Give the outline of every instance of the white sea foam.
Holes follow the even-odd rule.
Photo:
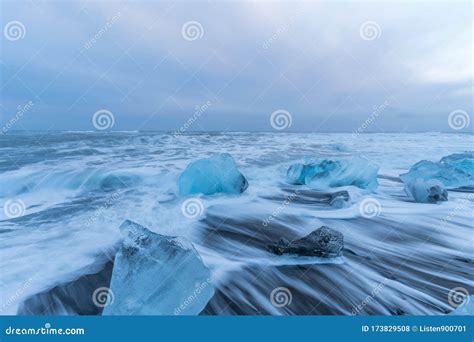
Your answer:
[[[0,291],[0,314],[15,313],[19,303],[29,296],[61,283],[75,279],[93,269],[97,255],[109,251],[119,240],[118,226],[126,219],[131,219],[159,233],[185,236],[193,241],[212,271],[213,278],[234,279],[231,274],[242,268],[277,267],[299,264],[308,266],[321,264],[321,260],[311,259],[278,258],[250,242],[228,239],[215,246],[203,242],[203,231],[213,222],[226,232],[250,238],[262,228],[261,222],[275,211],[289,194],[284,193],[286,168],[292,163],[303,161],[307,158],[358,156],[368,159],[381,167],[379,174],[395,177],[421,159],[437,160],[448,154],[470,150],[474,142],[473,136],[435,133],[423,134],[361,134],[355,138],[350,134],[298,134],[246,133],[179,135],[129,132],[128,133],[62,133],[42,135],[42,146],[35,146],[35,135],[7,135],[0,137],[2,156],[0,163],[0,202],[2,206],[8,199],[17,198],[24,202],[26,209],[22,217],[7,218],[2,211],[0,218]],[[465,192],[449,192],[449,201],[438,205],[413,203],[405,195],[402,184],[390,179],[379,179],[380,186],[374,192],[348,188],[350,199],[347,207],[339,209],[317,204],[290,203],[275,216],[275,224],[280,224],[296,237],[309,233],[321,225],[327,225],[341,231],[345,236],[348,250],[358,250],[352,244],[357,241],[365,246],[367,254],[374,249],[382,257],[407,255],[420,250],[422,238],[430,235],[435,242],[423,254],[432,261],[443,256],[472,258],[472,203]],[[205,207],[202,217],[192,218],[184,216],[181,210],[182,199],[177,196],[176,182],[180,173],[191,161],[209,156],[216,152],[226,152],[232,155],[239,169],[249,182],[249,188],[240,196],[213,195],[199,197]],[[368,305],[374,312],[389,313],[388,307],[401,292],[442,305],[419,288],[406,289],[402,281],[396,286],[386,285],[387,296],[379,302],[379,311]],[[366,197],[375,198],[381,206],[380,214],[370,220],[362,218],[358,204]],[[368,286],[384,280],[381,274],[364,264],[358,266],[356,278]],[[282,282],[286,281],[309,296],[322,297],[318,290],[279,272],[270,276]],[[418,299],[411,303],[413,313],[430,312]],[[334,313],[350,313],[351,309],[333,301]],[[264,296],[258,285],[254,284],[247,290],[257,298]],[[352,267],[355,261],[344,258],[335,263],[340,267]],[[238,231],[232,220],[248,223],[244,232]],[[386,234],[397,234],[405,243],[392,242]],[[353,287],[354,298],[362,296],[361,288]],[[418,262],[416,254],[413,259],[420,272],[426,271]],[[457,276],[460,283],[465,280],[460,274],[449,274],[450,279]],[[268,231],[260,230],[262,242]],[[333,279],[344,280],[336,271]],[[276,309],[262,304],[272,314]],[[444,271],[432,268],[438,276]]]

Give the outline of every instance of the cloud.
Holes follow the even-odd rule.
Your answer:
[[[285,109],[293,114],[292,130],[353,131],[372,113],[374,107],[388,101],[391,107],[378,117],[378,124],[369,128],[378,131],[448,130],[447,115],[454,109],[472,110],[472,32],[469,3],[393,3],[389,2],[345,3],[314,2],[296,3],[234,2],[227,3],[137,2],[62,3],[54,2],[35,3],[34,9],[19,2],[2,4],[4,21],[18,20],[24,23],[27,31],[24,40],[13,42],[2,40],[2,70],[6,81],[2,90],[3,122],[14,114],[16,105],[35,97],[35,110],[22,120],[23,127],[33,129],[90,129],[90,116],[99,109],[106,108],[116,113],[115,129],[132,129],[143,128],[175,131],[188,119],[195,107],[209,100],[214,103],[195,129],[208,130],[270,130],[269,116],[277,109]],[[194,41],[183,38],[183,24],[194,20],[203,27],[200,37]],[[364,36],[363,26],[370,22],[376,36]]]

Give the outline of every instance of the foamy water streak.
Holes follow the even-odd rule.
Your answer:
[[[420,159],[439,160],[442,156],[473,149],[473,135],[429,133],[423,134],[370,134],[353,137],[349,134],[234,133],[182,135],[130,132],[26,133],[0,136],[0,204],[12,199],[20,200],[26,205],[21,217],[6,217],[3,208],[0,213],[0,314],[15,314],[20,303],[35,294],[101,270],[119,241],[118,227],[124,219],[134,220],[162,234],[181,235],[192,240],[210,268],[218,291],[204,312],[210,314],[436,314],[450,311],[448,295],[451,288],[462,287],[473,292],[472,205],[469,190],[448,193],[450,201],[436,205],[412,203],[406,196],[396,177]],[[284,204],[295,189],[284,182],[288,164],[308,157],[319,158],[345,157],[354,155],[362,156],[381,166],[380,186],[373,194],[350,187],[342,189],[351,195],[345,207],[330,206],[327,195],[308,190]],[[208,156],[216,152],[230,153],[249,182],[249,189],[239,197],[219,196],[200,197],[204,209],[202,215],[187,217],[182,212],[183,199],[176,197],[176,179],[190,161]],[[283,236],[290,239],[303,236],[323,224],[343,232],[346,244],[343,258],[328,261],[315,258],[278,257],[269,253],[266,247]],[[358,204],[366,197],[376,198],[382,210],[374,217],[362,217]],[[274,306],[270,297],[273,290],[282,287],[291,291],[291,304]]]

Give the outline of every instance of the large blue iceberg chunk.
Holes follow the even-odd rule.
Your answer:
[[[474,186],[474,152],[452,154],[443,158],[438,162],[434,162],[426,160],[421,161],[412,166],[408,172],[400,175],[400,178],[405,185],[405,191],[414,198],[416,202],[434,203],[440,201],[446,201],[448,198],[448,194],[445,188],[457,188],[467,186]]]
[[[345,160],[319,160],[306,164],[294,164],[290,166],[287,172],[287,179],[290,184],[305,184],[315,189],[326,189],[328,188],[352,185],[360,188],[373,190],[378,186],[377,177],[378,167],[361,158],[354,158]]]
[[[245,177],[239,172],[231,155],[224,153],[214,155],[207,159],[201,159],[190,163],[180,176],[178,182],[179,194],[184,195],[196,194],[200,193],[206,195],[218,193],[239,194],[245,191],[248,187],[248,183]]]
[[[455,188],[467,186],[474,186],[474,152],[467,152],[465,153],[459,153],[450,155],[442,158],[439,162],[435,162],[423,160],[417,163],[410,168],[409,172],[400,175],[401,180],[409,187],[412,184],[418,179],[427,180],[433,179],[438,181],[448,188]]]
[[[121,225],[120,230],[125,237],[122,246],[115,258],[109,295],[112,298],[104,309],[103,315],[196,315],[202,311],[214,293],[214,289],[210,281],[210,272],[203,263],[199,255],[190,243],[181,238],[166,236],[154,233],[139,224],[127,220]]]

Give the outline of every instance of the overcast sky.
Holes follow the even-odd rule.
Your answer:
[[[453,131],[447,119],[453,111],[463,111],[472,117],[473,105],[473,55],[472,2],[338,2],[289,3],[247,2],[158,2],[154,1],[118,2],[2,1],[1,78],[1,124],[12,129],[95,130],[91,117],[99,110],[109,110],[113,115],[113,130],[176,130],[186,124],[186,130],[273,131],[271,116],[276,110],[285,110],[291,117],[285,131],[353,131],[362,127],[365,132],[404,131]],[[463,130],[472,130],[473,122]]]

